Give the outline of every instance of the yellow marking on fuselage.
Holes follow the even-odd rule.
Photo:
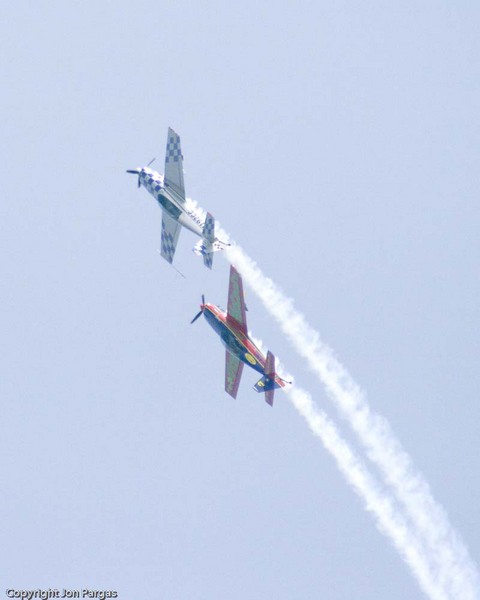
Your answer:
[[[258,357],[256,359],[262,368],[265,369],[266,358],[265,358],[260,350],[256,346],[251,339],[246,336],[243,332],[234,332],[228,324],[226,320],[224,321],[217,316],[217,311],[220,311],[221,314],[229,314],[225,313],[215,306],[216,311],[210,308],[209,309],[217,320],[221,321],[234,336],[244,347],[247,351],[244,356],[251,362],[251,358],[255,360],[248,350],[244,341],[248,339],[257,352],[262,361],[260,361]],[[280,378],[275,374],[273,380],[284,388],[284,385],[281,378]],[[264,387],[265,383],[259,380],[258,384],[260,387]]]
[[[229,325],[225,318],[225,321],[221,320],[214,310],[210,309],[216,318],[227,328],[238,341],[242,344],[246,351],[246,359],[252,364],[256,364],[254,363],[259,362],[261,366],[261,361],[265,363],[266,359],[260,351],[250,339],[242,332],[237,332],[233,330]],[[252,345],[258,353],[258,357],[254,358],[250,353],[248,348],[245,343],[247,339]],[[251,362],[252,358],[255,362]],[[229,313],[222,313],[225,314]]]

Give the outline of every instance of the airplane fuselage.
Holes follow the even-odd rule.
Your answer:
[[[164,177],[157,172],[152,170],[144,166],[139,174],[139,179],[140,183],[157,201],[160,205],[174,220],[178,221],[181,225],[200,237],[203,235],[203,222],[191,211],[187,210],[181,198],[173,188],[164,182]]]
[[[258,349],[251,339],[245,334],[234,319],[215,305],[209,304],[203,305],[203,313],[206,319],[209,324],[219,336],[227,351],[258,372],[264,374],[266,359],[262,352]],[[275,376],[275,380],[281,387],[285,386],[283,382],[279,377]]]

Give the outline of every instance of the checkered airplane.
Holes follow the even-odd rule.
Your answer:
[[[187,208],[184,184],[183,169],[183,157],[181,151],[180,136],[169,127],[167,139],[164,176],[149,168],[152,161],[146,166],[126,171],[138,175],[138,187],[143,185],[146,189],[158,202],[162,209],[161,249],[160,254],[171,264],[173,260],[181,226],[185,227],[201,238],[194,248],[195,253],[203,256],[204,263],[208,268],[212,269],[213,252],[222,249],[226,244],[215,238],[215,222],[213,216],[208,212],[203,222],[193,211]]]
[[[229,288],[227,312],[225,312],[215,305],[206,303],[203,295],[200,311],[190,323],[194,322],[203,314],[210,325],[220,337],[226,349],[225,384],[225,389],[229,395],[236,399],[244,364],[246,364],[262,374],[261,379],[255,384],[254,389],[258,392],[265,393],[265,401],[273,407],[274,389],[283,388],[287,382],[278,376],[275,372],[275,357],[269,350],[266,358],[248,335],[246,319],[246,308],[244,300],[242,279],[233,265],[230,270]]]

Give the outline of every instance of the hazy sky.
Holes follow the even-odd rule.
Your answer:
[[[126,171],[158,157],[153,166],[162,172],[167,129],[171,125],[182,137],[187,194],[213,213],[305,315],[366,392],[372,408],[387,418],[477,562],[480,556],[480,480],[479,259],[480,107],[479,7],[477,2],[265,2],[216,2],[5,2],[0,10],[2,145],[1,262],[3,278],[2,310],[1,531],[0,589],[88,588],[117,590],[120,600],[149,597],[170,600],[420,599],[425,597],[401,559],[285,396],[277,393],[273,410],[251,389],[258,376],[246,368],[236,402],[224,393],[224,349],[203,319],[190,326],[204,292],[207,300],[226,307],[229,263],[218,253],[211,273],[191,251],[197,238],[183,229],[174,261],[184,280],[158,255],[161,213],[157,205]],[[249,326],[341,428],[344,437],[358,449],[357,442],[317,381],[253,293],[246,289]]]

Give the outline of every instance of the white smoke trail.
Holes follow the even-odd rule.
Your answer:
[[[310,395],[296,386],[285,390],[297,410],[305,419],[314,435],[320,438],[327,451],[332,455],[345,478],[364,502],[366,510],[372,513],[376,522],[378,529],[391,540],[396,549],[412,571],[420,587],[433,600],[448,600],[449,596],[445,591],[441,582],[438,582],[422,543],[409,523],[407,523],[392,502],[389,494],[380,488],[358,456],[356,456],[346,441],[342,439],[336,427],[326,414],[315,406]]]
[[[410,522],[406,522],[399,507],[392,502],[391,495],[387,490],[381,489],[361,459],[341,436],[336,426],[321,409],[316,406],[309,393],[296,386],[288,386],[282,390],[286,393],[294,406],[307,423],[313,434],[320,438],[326,450],[332,455],[345,479],[363,501],[366,510],[372,513],[379,531],[389,539],[413,573],[421,589],[432,599],[449,598],[436,579],[435,570],[430,563],[425,547]],[[295,379],[288,373],[276,357],[276,373],[286,380]],[[268,350],[261,339],[257,338],[249,331],[249,337],[265,356]]]
[[[295,308],[292,301],[285,296],[272,280],[266,277],[259,268],[238,245],[226,248],[226,257],[239,271],[250,286],[260,298],[269,312],[277,321],[295,348],[308,362],[310,366],[324,384],[330,397],[348,420],[366,450],[369,457],[379,468],[386,483],[390,485],[397,497],[402,503],[417,532],[429,549],[429,558],[436,566],[435,577],[444,590],[448,590],[448,598],[463,600],[477,600],[480,596],[478,571],[466,548],[452,527],[443,508],[436,503],[425,480],[414,468],[409,457],[395,437],[387,421],[372,412],[360,389],[329,348],[321,342],[319,335]],[[202,218],[206,213],[193,201],[189,200],[191,208]],[[218,227],[218,233],[223,241],[231,241],[229,235]]]
[[[293,304],[244,252],[238,245],[232,245],[226,249],[226,257],[239,271],[245,280],[260,298],[269,312],[277,321],[299,354],[307,359],[310,366],[324,384],[330,397],[345,416],[366,449],[369,457],[379,468],[386,482],[391,486],[398,498],[403,504],[418,533],[429,547],[430,558],[436,565],[436,577],[451,598],[462,600],[474,600],[480,597],[478,572],[465,547],[450,524],[444,510],[436,503],[425,480],[413,467],[409,457],[395,437],[387,421],[372,412],[360,389],[345,369],[333,355],[332,351],[320,341],[319,335],[296,309]],[[229,239],[227,234],[222,232],[222,239]]]
[[[406,522],[399,507],[394,505],[389,493],[378,485],[366,466],[342,437],[335,425],[322,410],[315,405],[309,393],[294,385],[283,389],[299,413],[303,416],[311,430],[322,442],[326,450],[332,455],[344,477],[364,503],[366,510],[372,513],[379,531],[389,539],[413,573],[421,589],[431,598],[437,600],[449,598],[439,584],[421,539],[412,528],[411,523]],[[283,379],[292,380],[292,375],[286,371],[276,358],[276,371]],[[249,336],[262,353],[266,356],[267,350],[262,340],[253,336],[249,331]]]

